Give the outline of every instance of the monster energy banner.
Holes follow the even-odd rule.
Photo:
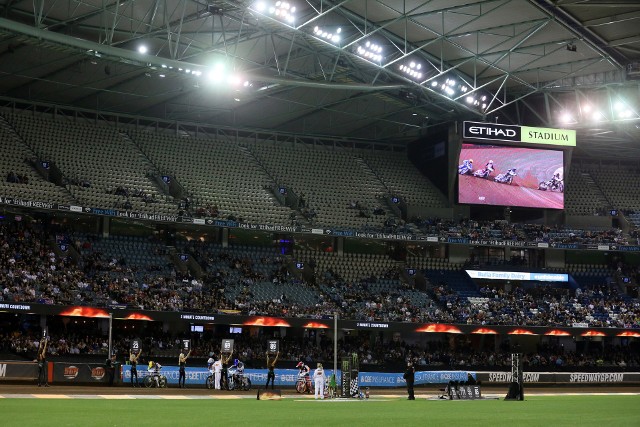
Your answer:
[[[580,244],[547,243],[493,239],[476,239],[472,240],[466,237],[455,237],[402,233],[366,232],[355,230],[344,230],[311,228],[302,226],[295,226],[247,223],[234,221],[209,218],[195,218],[185,216],[154,214],[124,210],[95,207],[87,207],[49,202],[33,201],[10,197],[0,196],[0,205],[7,205],[21,208],[76,213],[118,218],[124,218],[154,222],[163,222],[189,224],[212,227],[235,228],[251,230],[284,233],[319,234],[335,237],[352,237],[377,240],[406,241],[418,241],[434,243],[505,247],[542,247],[556,249],[600,250],[640,252],[640,245],[624,246],[617,244],[600,244],[596,245]]]

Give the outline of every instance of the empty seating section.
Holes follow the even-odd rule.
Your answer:
[[[226,141],[177,136],[165,133],[130,129],[126,131],[105,125],[79,122],[67,117],[50,118],[24,114],[5,114],[0,119],[0,173],[3,178],[0,189],[2,195],[49,202],[70,203],[103,208],[125,208],[148,213],[177,214],[177,202],[158,188],[149,173],[161,172],[174,176],[192,198],[192,212],[207,205],[217,208],[218,217],[278,225],[291,225],[293,214],[290,208],[280,205],[271,192],[274,184],[280,184],[302,195],[315,215],[306,216],[314,226],[334,228],[381,229],[385,219],[382,215],[367,215],[380,206],[388,216],[384,198],[390,194],[401,196],[409,206],[443,208],[447,203],[439,190],[416,170],[403,152],[377,151],[269,141]],[[586,215],[601,214],[610,206],[622,210],[636,226],[640,225],[640,204],[640,173],[637,168],[610,164],[575,162],[569,170],[565,203],[567,215]],[[41,177],[25,159],[55,162],[67,180],[66,188],[57,186]],[[508,236],[498,227],[494,227],[482,237],[528,239],[526,235]],[[7,176],[12,172],[24,178],[26,183],[7,182]],[[366,209],[353,209],[354,201]],[[421,230],[431,235],[422,223]],[[117,190],[122,188],[129,190],[124,194]]]
[[[261,143],[248,143],[248,147],[260,160],[269,172],[277,179],[279,184],[291,188],[298,194],[303,194],[307,203],[316,213],[315,224],[334,227],[364,228],[369,224],[379,225],[382,221],[376,217],[368,218],[359,216],[359,209],[350,209],[350,203],[356,201],[372,210],[380,204],[380,198],[384,193],[380,183],[371,181],[364,172],[363,166],[358,163],[352,152],[337,148],[328,148],[321,146],[311,146],[307,144],[296,144],[290,145],[259,142]]]
[[[378,176],[387,186],[394,196],[401,196],[409,206],[414,206],[440,208],[446,207],[446,203],[444,197],[436,187],[425,177],[408,161],[406,153],[384,152],[368,152],[362,156],[367,164],[375,171]]]
[[[217,207],[221,218],[232,216],[243,221],[276,224],[290,224],[290,209],[277,203],[268,189],[272,183],[270,179],[250,157],[243,152],[237,144],[218,140],[200,139],[141,131],[132,131],[130,136],[162,171],[173,175],[193,196],[198,206],[210,205]]]
[[[43,160],[54,162],[68,180],[89,181],[89,186],[70,186],[70,191],[79,203],[88,206],[110,208],[124,208],[128,198],[122,195],[113,194],[119,186],[134,191],[141,191],[154,198],[155,203],[147,203],[140,198],[132,197],[128,199],[131,209],[144,212],[175,213],[177,209],[174,203],[164,202],[164,197],[146,175],[148,168],[141,159],[142,155],[131,143],[124,140],[114,128],[78,123],[66,118],[54,120],[23,115],[11,115],[10,121],[19,135]]]
[[[200,246],[198,250],[202,256],[208,273],[214,275],[219,274],[225,278],[226,285],[224,289],[224,294],[228,301],[234,302],[245,292],[250,292],[254,301],[284,301],[304,307],[314,306],[318,301],[318,293],[310,287],[305,285],[294,279],[282,280],[283,276],[281,271],[285,260],[275,249],[263,247],[253,247],[241,245],[224,248],[220,245],[211,244]]]
[[[152,241],[147,238],[130,236],[111,236],[107,238],[88,239],[86,235],[77,235],[74,237],[82,242],[90,241],[89,245],[80,245],[81,254],[85,257],[98,254],[112,276],[122,276],[132,273],[138,281],[147,276],[165,276],[171,274],[173,267],[166,253],[166,248],[158,242]]]
[[[592,287],[596,285],[608,284],[612,282],[613,272],[604,265],[594,264],[566,264],[566,271],[568,271],[577,283],[578,286],[582,288],[587,287]]]
[[[637,167],[633,169],[622,166],[601,164],[603,165],[591,165],[583,166],[591,175],[609,199],[615,208],[620,209],[640,210],[640,174]]]
[[[570,169],[566,187],[565,188],[565,209],[568,215],[592,215],[596,212],[606,207],[599,199],[582,175],[578,165],[573,165]]]
[[[301,251],[296,253],[297,260],[306,262],[315,261],[317,266],[315,271],[320,272],[329,271],[346,281],[356,281],[364,278],[381,277],[394,269],[395,265],[394,261],[383,255],[362,254],[354,253],[346,253],[342,256],[332,253]]]
[[[428,279],[433,285],[437,286],[440,284],[444,283],[459,296],[464,298],[475,297],[480,297],[481,295],[476,285],[469,277],[464,270],[443,270],[426,270],[425,274]]]
[[[454,263],[450,263],[448,259],[444,258],[430,258],[408,255],[407,258],[407,267],[412,268],[423,270],[458,270],[461,268],[461,264]]]
[[[35,160],[35,155],[22,142],[17,135],[3,125],[9,126],[1,116],[0,119],[0,195],[8,196],[23,199],[47,202],[56,202],[67,203],[71,202],[71,197],[64,189],[43,179],[27,161]],[[27,178],[21,183],[7,182],[7,177],[11,173]]]

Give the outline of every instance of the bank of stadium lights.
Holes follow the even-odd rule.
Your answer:
[[[455,78],[447,78],[443,81],[433,80],[431,83],[431,88],[434,90],[438,90],[447,96],[452,98],[457,96],[460,94],[464,94],[468,92],[469,88],[466,84],[458,82]]]
[[[227,84],[230,88],[245,89],[253,87],[253,83],[250,81],[237,74],[230,74],[225,69],[224,64],[217,64],[211,68],[208,72],[204,72],[200,69],[196,70],[192,69],[193,68],[168,66],[163,64],[159,67],[157,76],[160,78],[166,78],[171,71],[177,74],[188,75],[194,77],[198,80],[202,77],[208,82],[212,84]],[[152,73],[146,73],[147,77],[151,77]],[[155,70],[155,66],[151,68]]]
[[[583,104],[581,110],[581,116],[586,120],[590,120],[594,122],[598,122],[603,120],[606,117],[599,111],[594,109],[591,104]]]
[[[484,110],[488,107],[488,97],[485,95],[469,95],[465,97],[465,102],[469,105],[475,107],[479,109]]]
[[[277,19],[287,23],[292,24],[295,22],[295,17],[296,7],[290,3],[286,1],[282,1],[278,0],[280,1],[272,2],[259,1],[252,6],[258,12],[267,14],[267,13]]]
[[[632,109],[622,101],[618,101],[614,103],[614,105],[615,117],[619,119],[627,119],[631,118],[634,114]]]
[[[572,114],[568,112],[564,111],[566,112],[562,112],[560,116],[560,122],[564,124],[568,124],[576,122]]]
[[[422,64],[412,61],[407,65],[403,64],[399,66],[400,71],[417,80],[421,80],[423,76],[422,70]]]
[[[317,26],[315,26],[313,30],[314,34],[315,35],[320,38],[331,42],[335,44],[339,43],[341,39],[341,28],[339,27],[334,31],[325,29]]]
[[[623,101],[617,100],[611,107],[611,111],[609,116],[602,111],[590,104],[584,104],[573,110],[569,108],[559,113],[557,117],[559,122],[565,124],[569,124],[583,122],[589,122],[622,121],[632,119],[638,116],[630,106]]]
[[[380,63],[382,60],[382,56],[383,48],[379,45],[367,41],[364,45],[358,46],[356,50],[357,54],[370,61]]]

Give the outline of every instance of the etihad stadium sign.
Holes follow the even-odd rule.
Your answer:
[[[553,145],[571,147],[576,147],[576,130],[543,128],[486,123],[471,122],[465,121],[463,124],[463,139],[471,139],[493,141],[520,142],[531,144]]]

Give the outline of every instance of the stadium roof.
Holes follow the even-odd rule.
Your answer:
[[[596,158],[619,156],[640,159],[640,3],[636,0],[600,1],[578,0],[420,0],[283,1],[158,0],[5,0],[0,6],[0,93],[7,98],[68,105],[82,108],[247,129],[403,143],[428,133],[429,127],[457,120],[483,120],[553,127],[578,128],[578,154]],[[365,58],[365,51],[375,44],[375,52]],[[149,50],[144,54],[137,51],[142,44]]]

